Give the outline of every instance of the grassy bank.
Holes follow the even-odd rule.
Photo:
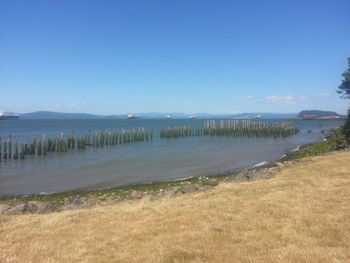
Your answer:
[[[283,169],[271,179],[238,184],[232,183],[223,183],[208,191],[194,193],[171,198],[164,198],[154,201],[144,201],[106,206],[100,206],[95,208],[40,215],[0,216],[0,262],[309,262],[350,262],[350,223],[349,219],[350,203],[350,152],[342,152],[328,155],[304,159],[295,166]]]

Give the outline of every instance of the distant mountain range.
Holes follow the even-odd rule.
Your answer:
[[[340,115],[335,112],[331,111],[327,111],[313,110],[302,110],[298,115],[299,118],[301,118],[305,115],[314,115],[317,117],[336,116],[342,116],[344,115]]]
[[[40,111],[36,112],[21,114],[21,119],[95,119],[100,117],[97,115],[81,113],[65,113],[55,112],[43,111]]]
[[[191,117],[191,116],[195,116],[200,119],[249,119],[258,117],[264,119],[275,119],[294,118],[301,117],[304,115],[316,115],[317,117],[330,116],[342,116],[335,112],[329,111],[310,110],[306,110],[299,113],[265,113],[261,112],[232,114],[217,114],[203,113],[189,114],[172,112],[162,113],[153,112],[149,113],[143,113],[133,114],[143,119],[164,119],[168,115],[170,115],[172,119],[187,119]],[[128,115],[98,115],[82,113],[67,113],[44,111],[35,112],[20,114],[20,119],[125,119]]]
[[[173,119],[187,119],[191,117],[191,116],[195,116],[200,119],[233,119],[231,118],[244,119],[255,118],[259,116],[266,119],[275,118],[292,118],[297,116],[297,113],[284,114],[272,113],[250,113],[228,114],[213,114],[205,113],[189,114],[172,112],[162,113],[153,112],[149,113],[143,113],[133,114],[142,119],[163,119],[169,115]],[[82,113],[67,113],[44,111],[35,112],[20,114],[20,119],[125,119],[128,115],[98,115]]]

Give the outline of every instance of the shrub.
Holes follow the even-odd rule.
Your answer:
[[[299,159],[308,156],[312,156],[326,153],[346,148],[348,144],[347,140],[341,128],[338,128],[333,130],[333,134],[325,141],[318,142],[314,144],[308,145],[302,148],[298,151],[296,152],[292,155],[292,159]]]

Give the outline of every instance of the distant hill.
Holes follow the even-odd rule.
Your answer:
[[[297,114],[298,113],[262,113],[256,112],[258,113],[250,113],[228,114],[222,114],[200,113],[187,114],[183,113],[142,113],[136,114],[136,115],[146,119],[161,119],[168,115],[169,115],[174,119],[186,119],[191,117],[189,116],[195,116],[200,119],[245,119],[256,118],[257,116],[261,116],[261,118],[270,119],[296,118]]]
[[[280,119],[291,118],[295,118],[297,115],[297,113],[264,113],[259,112],[255,113],[243,113],[232,115],[231,114],[231,118],[256,118],[257,116],[261,116],[261,118],[266,119]]]
[[[298,115],[298,117],[302,118],[305,115],[314,115],[317,117],[336,116],[343,116],[336,113],[337,112],[329,111],[313,110],[302,110]]]
[[[252,113],[226,114],[221,114],[199,113],[194,114],[178,113],[174,112],[162,113],[153,112],[149,113],[139,113],[133,114],[138,116],[142,119],[164,119],[166,115],[170,115],[172,119],[187,119],[191,116],[195,116],[200,119],[246,119],[255,118],[260,115],[264,119],[277,119],[290,118],[294,118],[298,115],[295,113],[258,113],[260,112]],[[36,112],[20,114],[20,119],[125,119],[127,115],[98,115],[82,113],[66,113],[46,111],[38,111]]]
[[[43,111],[40,111],[36,112],[21,114],[21,119],[94,119],[99,118],[99,116],[91,114],[79,113],[63,113],[57,112]]]

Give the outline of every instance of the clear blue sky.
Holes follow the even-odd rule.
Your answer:
[[[210,1],[200,0],[80,0],[32,1],[0,0],[0,110],[12,111],[21,113],[42,110],[104,114],[118,114],[148,112],[223,113],[254,112],[297,112],[304,109],[324,109],[345,113],[350,101],[339,99],[335,91],[341,82],[341,74],[347,67],[347,58],[350,54],[350,2],[346,0],[254,1],[214,0]]]

